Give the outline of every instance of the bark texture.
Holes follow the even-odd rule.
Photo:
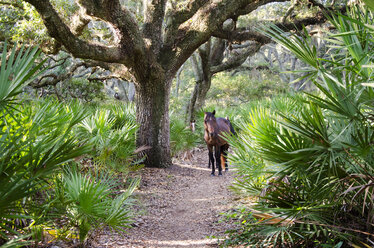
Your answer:
[[[150,167],[165,167],[171,164],[170,149],[170,144],[169,140],[170,132],[169,110],[170,80],[166,84],[162,74],[161,77],[150,79],[147,84],[136,84],[136,109],[137,113],[143,113],[137,115],[137,122],[141,123],[138,136],[137,143],[137,147],[146,146],[150,146],[147,151],[146,164]]]

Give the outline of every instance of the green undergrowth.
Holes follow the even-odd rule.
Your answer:
[[[135,135],[137,127],[132,106],[115,106],[99,108],[93,105],[86,105],[76,101],[61,103],[51,98],[32,100],[20,97],[23,89],[39,71],[43,63],[35,63],[39,55],[39,50],[30,48],[17,51],[15,47],[8,55],[6,44],[1,56],[0,81],[0,183],[0,243],[3,247],[20,247],[28,244],[37,246],[43,243],[62,240],[69,244],[88,245],[92,234],[108,227],[122,232],[128,227],[133,215],[131,195],[139,182],[139,178],[130,176],[129,171],[140,166],[142,161],[135,154]]]
[[[337,30],[337,34],[330,34],[331,54],[319,54],[305,29],[305,38],[287,34],[275,26],[264,27],[263,32],[292,52],[309,67],[305,69],[305,75],[317,88],[318,92],[275,98],[268,104],[260,104],[256,107],[247,109],[247,113],[237,125],[240,131],[238,137],[229,137],[229,142],[234,152],[228,159],[238,169],[238,175],[232,188],[245,199],[252,199],[252,205],[228,214],[228,218],[237,223],[235,228],[227,231],[228,237],[221,246],[242,245],[252,247],[372,247],[373,193],[374,163],[373,150],[374,132],[372,124],[374,91],[372,82],[373,78],[373,13],[359,5],[349,9],[346,16],[341,14],[331,17],[330,21]]]

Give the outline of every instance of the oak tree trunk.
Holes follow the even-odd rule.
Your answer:
[[[158,78],[150,78],[147,83],[143,81],[141,84],[136,84],[136,118],[140,126],[137,135],[137,147],[142,147],[146,148],[145,153],[146,157],[145,164],[148,167],[168,167],[171,163],[170,143],[169,139],[170,135],[169,104],[170,86],[171,80],[166,79],[164,75],[158,75]]]

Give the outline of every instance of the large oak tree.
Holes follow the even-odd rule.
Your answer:
[[[125,66],[135,81],[136,91],[137,120],[140,126],[137,138],[137,146],[150,147],[146,151],[147,159],[146,166],[163,167],[168,166],[171,162],[169,136],[169,100],[171,83],[177,71],[196,49],[209,40],[211,36],[222,28],[223,22],[231,18],[236,20],[238,16],[249,13],[258,7],[271,2],[281,2],[286,0],[193,0],[185,1],[151,0],[145,1],[144,24],[140,26],[136,19],[128,8],[122,4],[120,0],[76,0],[82,11],[82,27],[87,23],[87,17],[103,21],[112,27],[117,40],[116,44],[110,46],[103,44],[91,42],[80,38],[75,26],[71,23],[65,23],[54,8],[50,0],[25,0],[35,7],[40,14],[50,35],[60,43],[75,57],[113,63],[118,63]]]

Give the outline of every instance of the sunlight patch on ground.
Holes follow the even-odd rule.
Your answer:
[[[207,171],[211,171],[211,169],[209,168],[205,168],[197,167],[187,164],[183,164],[178,162],[174,162],[175,165],[185,168],[188,168],[196,170]]]
[[[134,245],[128,246],[127,242],[117,242],[117,244],[116,248],[120,248],[135,247],[166,248],[187,247],[216,247],[217,244],[217,240],[207,239],[201,239],[197,240],[142,240],[136,241],[138,240],[133,240],[132,243]],[[105,248],[115,248],[110,244],[103,244]],[[136,245],[139,244],[139,246]]]
[[[207,167],[207,164],[206,167],[197,167],[193,165],[189,164],[184,164],[174,160],[173,163],[174,164],[180,167],[194,169],[194,170],[207,171],[211,172],[212,170],[212,169]],[[229,167],[229,171],[237,171],[237,168],[236,168],[231,165]],[[218,173],[218,169],[216,169],[216,173]],[[224,171],[223,173],[225,173]]]
[[[161,245],[164,245],[177,246],[175,245],[182,246],[201,245],[217,243],[213,240],[202,239],[200,240],[180,240],[162,241],[157,241],[157,243]]]
[[[206,245],[212,246],[210,245],[215,245],[218,243],[214,240],[205,239],[201,239],[199,240],[147,240],[151,243],[150,244],[158,245],[154,247],[158,247],[183,247],[206,247]]]
[[[191,199],[192,202],[198,202],[211,201],[211,199],[215,198],[213,197],[209,197],[211,198],[205,198]]]

